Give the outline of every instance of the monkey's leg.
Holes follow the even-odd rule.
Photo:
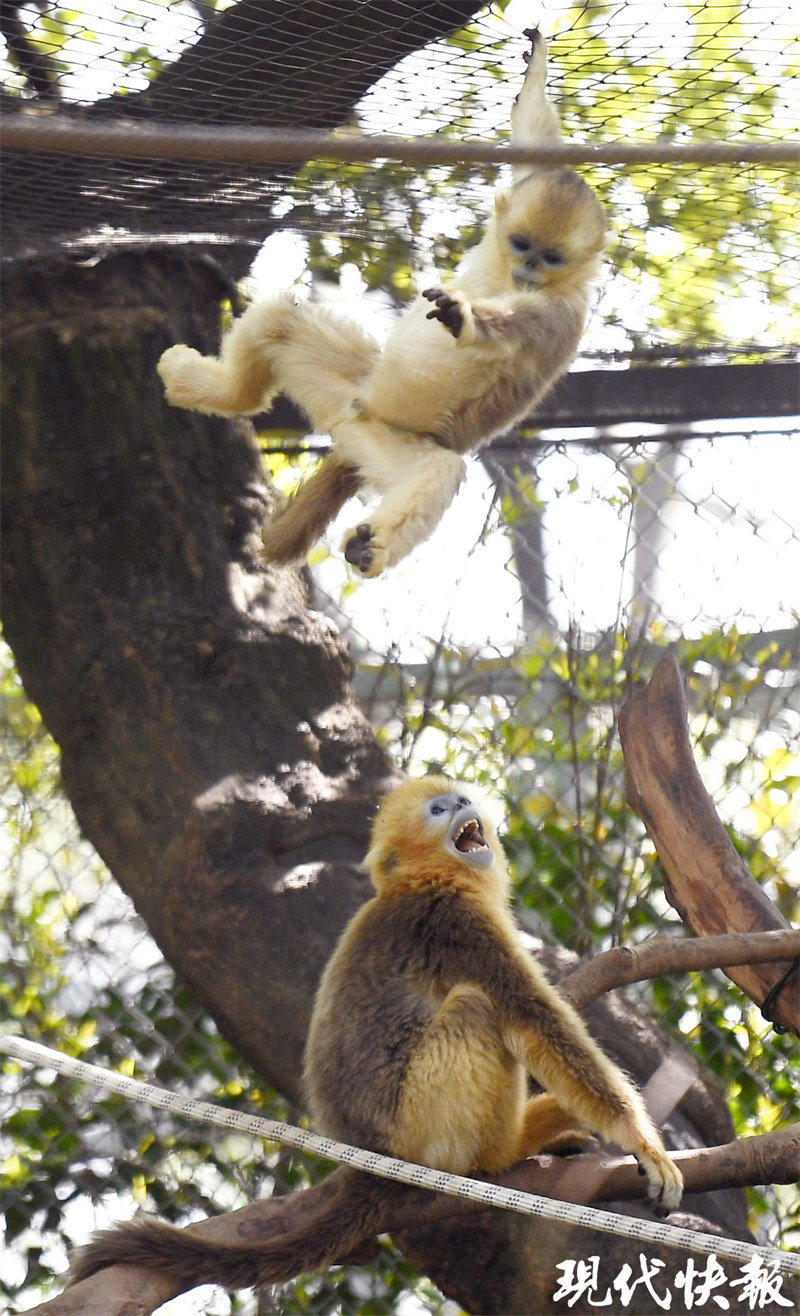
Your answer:
[[[494,1009],[481,989],[461,984],[452,989],[422,1035],[413,1054],[403,1085],[396,1132],[391,1139],[392,1154],[453,1173],[465,1173],[479,1169],[497,1173],[519,1159],[525,1101],[525,1075],[503,1044]]]
[[[577,1148],[591,1141],[591,1135],[570,1112],[566,1111],[550,1093],[544,1093],[532,1097],[526,1102],[520,1153],[520,1159],[526,1156],[532,1156],[543,1150],[557,1150],[561,1147]]]
[[[323,307],[305,303],[293,308],[291,324],[272,354],[272,366],[278,390],[291,397],[306,414],[317,431],[330,433],[335,425],[352,417],[354,405],[359,405],[363,387],[380,352],[378,343],[356,323]]]
[[[250,306],[224,336],[219,357],[206,357],[181,343],[164,352],[158,366],[170,403],[213,414],[248,415],[267,409],[274,394],[285,392],[304,410],[315,427],[325,432],[350,409],[380,350],[375,341],[352,322],[321,307],[298,305],[288,295]]]
[[[255,414],[267,408],[280,387],[275,377],[273,357],[275,347],[289,331],[296,309],[288,298],[278,298],[272,301],[251,305],[233,324],[223,339],[219,357],[204,357],[197,350],[179,343],[163,353],[157,367],[164,382],[167,399],[171,404],[207,413],[227,416]]]
[[[537,30],[529,30],[525,33],[531,38],[532,47],[528,60],[525,80],[511,110],[511,145],[518,146],[538,140],[558,141],[561,137],[560,123],[554,106],[547,100],[545,90],[547,73],[546,42]],[[536,170],[536,165],[514,165],[513,172],[515,185]]]
[[[366,577],[378,576],[385,568],[394,565],[431,534],[455,495],[466,471],[463,458],[424,437],[398,431],[377,420],[353,421],[335,428],[334,439],[339,457],[357,466],[366,482],[384,495],[379,507],[362,523],[346,532],[343,543],[346,558]]]

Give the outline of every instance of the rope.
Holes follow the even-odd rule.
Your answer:
[[[229,1110],[199,1100],[175,1095],[169,1091],[66,1056],[51,1048],[0,1032],[0,1052],[30,1064],[43,1065],[100,1088],[104,1088],[134,1101],[173,1112],[202,1123],[243,1131],[255,1137],[277,1142],[387,1178],[522,1213],[631,1238],[639,1242],[674,1247],[744,1262],[757,1256],[783,1273],[800,1275],[800,1256],[769,1247],[764,1247],[556,1200],[439,1171],[352,1147],[277,1121]]]
[[[163,126],[130,122],[114,124],[89,123],[58,116],[36,116],[18,113],[5,116],[0,139],[5,150],[59,152],[79,155],[257,164],[323,159],[345,161],[391,160],[411,164],[537,164],[550,166],[566,164],[800,164],[800,142],[703,141],[685,142],[665,139],[648,143],[620,142],[595,144],[559,142],[515,146],[429,137],[407,139],[395,136],[348,134],[340,136],[310,132],[218,127],[211,129],[179,125]]]

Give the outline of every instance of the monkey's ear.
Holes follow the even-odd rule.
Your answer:
[[[504,186],[500,186],[496,189],[495,196],[495,214],[498,219],[502,219],[507,212],[511,202],[511,189]]]

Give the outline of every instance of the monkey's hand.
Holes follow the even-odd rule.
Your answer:
[[[357,569],[364,578],[375,578],[388,566],[389,556],[388,548],[378,541],[369,523],[361,523],[357,526],[347,531],[343,540],[344,555],[347,561]]]
[[[536,50],[537,44],[543,40],[541,32],[536,28],[523,29],[522,35],[528,38],[531,43],[531,48],[530,52],[526,52],[523,56],[526,63],[528,62]]]
[[[683,1192],[683,1178],[680,1171],[664,1148],[658,1145],[649,1145],[647,1149],[637,1148],[634,1152],[642,1174],[646,1175],[648,1183],[648,1198],[657,1216],[666,1216],[680,1205]]]
[[[456,289],[448,292],[440,288],[430,288],[422,292],[422,296],[435,304],[432,310],[428,312],[426,319],[438,319],[462,345],[474,341],[476,334],[472,312],[469,302],[463,293]]]

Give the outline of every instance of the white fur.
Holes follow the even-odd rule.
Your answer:
[[[397,323],[383,350],[357,324],[325,307],[295,304],[288,296],[248,308],[224,338],[220,358],[206,358],[182,344],[165,351],[158,365],[171,403],[215,414],[254,414],[267,408],[276,392],[286,393],[304,410],[316,430],[330,432],[339,459],[357,468],[360,478],[384,497],[377,511],[368,516],[368,553],[353,559],[364,576],[373,576],[398,561],[432,532],[457,490],[465,471],[462,456],[525,416],[570,363],[585,324],[590,284],[604,240],[604,225],[597,198],[573,174],[525,167],[515,170],[515,187],[497,192],[495,212],[480,243],[442,295],[450,300],[450,314],[420,296]],[[557,115],[545,98],[545,42],[535,36],[526,77],[512,114],[511,141],[516,143],[560,135]],[[301,486],[293,522],[302,526],[305,513]],[[555,268],[540,254],[555,250],[564,255]],[[530,243],[527,257],[516,250],[520,234]],[[289,541],[285,561],[295,553],[294,539]],[[354,542],[355,527],[344,542]]]

